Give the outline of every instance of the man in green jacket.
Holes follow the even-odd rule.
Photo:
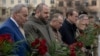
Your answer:
[[[54,56],[52,54],[54,53],[55,49],[55,44],[54,40],[55,42],[54,35],[51,28],[50,27],[48,23],[48,19],[50,11],[49,7],[45,4],[44,3],[40,3],[36,8],[35,13],[35,15],[33,15],[29,16],[29,18],[27,22],[25,23],[24,28],[26,36],[26,38],[30,46],[32,51],[32,55],[35,56]],[[45,41],[43,41],[44,38]]]

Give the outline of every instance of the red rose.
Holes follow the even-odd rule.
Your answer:
[[[40,55],[44,56],[45,55],[47,51],[46,40],[44,39],[42,39],[40,43],[40,47],[39,45],[38,48]]]
[[[40,45],[45,45],[46,44],[46,40],[44,39],[42,39],[40,43]]]
[[[38,45],[40,41],[39,38],[36,38],[34,42],[31,43],[32,48],[33,47],[37,45],[37,43]]]
[[[41,45],[40,47],[39,45],[38,50],[40,54],[41,55],[45,55],[46,52],[45,47],[44,49]]]
[[[70,49],[70,56],[76,56],[75,50],[75,46],[71,46]]]
[[[1,34],[0,37],[0,43],[1,43],[5,41],[10,42],[8,43],[13,43],[13,41],[10,34]]]
[[[83,43],[81,42],[77,42],[77,46],[81,47],[79,48],[83,47]]]
[[[6,34],[5,36],[4,34],[5,40],[6,40],[10,43],[13,43],[13,41],[10,34]]]
[[[75,51],[71,51],[70,54],[70,56],[76,56],[76,55]]]
[[[76,43],[74,43],[69,46],[70,50],[70,56],[76,56],[75,50],[76,46]]]
[[[4,39],[0,34],[0,45],[3,43]]]
[[[33,47],[37,45],[37,47],[35,48],[37,48],[40,55],[44,56],[45,55],[47,51],[46,40],[45,39],[41,39],[37,38],[36,40],[35,38],[35,41],[31,43],[32,48]]]
[[[70,45],[69,48],[71,49],[75,49],[76,47],[76,43],[74,43]]]

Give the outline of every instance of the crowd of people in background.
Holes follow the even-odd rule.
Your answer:
[[[14,51],[12,51],[7,55],[14,56],[64,56],[63,53],[66,53],[63,48],[67,49],[68,47],[69,49],[69,56],[77,56],[75,47],[78,46],[80,51],[82,51],[84,53],[88,50],[85,47],[83,42],[79,41],[78,42],[79,35],[80,37],[88,27],[88,26],[93,25],[95,24],[95,20],[93,16],[89,16],[88,14],[78,14],[80,13],[76,10],[72,8],[68,8],[65,13],[66,13],[66,17],[65,17],[60,13],[55,13],[52,15],[50,15],[50,9],[46,4],[42,3],[38,4],[35,10],[35,13],[30,15],[28,13],[28,8],[23,4],[19,4],[13,7],[12,10],[11,17],[8,18],[0,27],[0,35],[5,34],[9,34],[11,38],[12,38],[14,43],[19,42],[17,41],[22,41],[18,43],[17,46],[15,46],[13,47],[18,49],[11,49]],[[97,30],[100,32],[100,29]],[[66,56],[68,55],[64,55]],[[100,28],[100,25],[99,26]],[[28,55],[27,54],[28,52]]]

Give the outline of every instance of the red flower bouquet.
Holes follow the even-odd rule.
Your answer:
[[[45,55],[47,51],[46,40],[44,39],[36,38],[35,41],[34,40],[31,44],[31,46],[36,48],[37,50],[38,48],[38,53],[42,56],[44,56]]]
[[[69,46],[70,50],[70,56],[77,56],[76,53],[76,49],[77,47],[82,48],[83,47],[83,43],[81,42],[77,42]]]
[[[13,45],[13,42],[11,38],[10,34],[1,34],[0,37],[0,52],[4,55],[8,55],[11,51],[13,47],[12,43]]]

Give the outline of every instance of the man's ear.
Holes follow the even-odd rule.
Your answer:
[[[37,15],[40,15],[40,11],[38,9],[36,12]]]
[[[12,14],[15,16],[13,17],[17,17],[21,14],[17,13]]]
[[[37,9],[35,12],[36,13],[38,13]]]
[[[71,17],[73,15],[68,14],[68,17]]]
[[[13,16],[16,17],[17,15],[17,13],[14,13]]]

